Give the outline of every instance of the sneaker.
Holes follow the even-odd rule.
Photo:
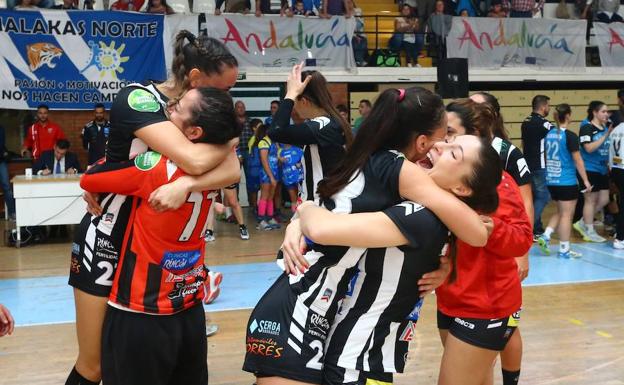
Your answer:
[[[550,239],[545,236],[542,233],[542,235],[538,237],[537,242],[539,246],[541,251],[546,255],[550,255],[551,252],[549,243]]]
[[[261,221],[260,221],[256,227],[257,230],[263,230],[267,231],[272,229],[271,225],[268,224],[267,221],[263,220]]]
[[[558,258],[564,259],[577,258],[581,258],[582,256],[582,254],[581,253],[570,250],[569,250],[565,252],[559,251],[558,254]]]
[[[535,234],[534,232],[533,237],[533,241],[534,243],[538,242],[538,240],[542,234]]]
[[[209,304],[213,302],[219,296],[220,292],[220,284],[222,281],[223,277],[222,273],[217,272],[209,271],[206,281],[204,283],[205,292],[204,303]]]
[[[217,333],[218,329],[219,329],[218,325],[214,324],[208,324],[210,325],[206,325],[206,336],[209,337]]]
[[[598,243],[606,242],[606,239],[595,232],[595,230],[587,230],[587,232],[586,233],[589,240],[589,241],[593,242]]]
[[[215,238],[213,230],[207,229],[204,235],[204,240],[207,242],[214,242],[215,240]]]
[[[246,225],[239,225],[239,230],[241,239],[244,240],[248,240],[250,237]]]
[[[622,240],[614,239],[613,243],[613,247],[614,249],[623,250],[624,248],[624,240]]]
[[[590,241],[589,237],[587,233],[587,229],[585,225],[582,221],[582,219],[581,219],[573,224],[573,228],[580,234],[584,241],[588,242]]]
[[[272,218],[268,221],[268,225],[272,228],[270,229],[277,229],[281,228],[281,225],[274,219],[276,218]]]

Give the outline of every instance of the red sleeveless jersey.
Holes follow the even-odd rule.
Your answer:
[[[204,262],[204,234],[208,212],[214,195],[212,191],[190,193],[185,204],[176,210],[157,212],[150,207],[147,201],[151,193],[160,186],[171,182],[186,174],[171,161],[156,152],[147,152],[136,157],[133,161],[117,163],[100,163],[89,170],[81,179],[81,188],[91,192],[110,192],[134,197],[132,210],[123,243],[109,301],[133,311],[158,314],[172,314],[189,308],[201,302],[204,295],[203,283],[206,277]]]

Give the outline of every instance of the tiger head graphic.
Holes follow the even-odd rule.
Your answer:
[[[57,64],[51,62],[53,59],[59,57],[63,54],[63,50],[50,43],[45,43],[36,43],[27,45],[27,55],[30,66],[31,71],[35,71],[44,65],[46,65],[50,68],[54,68]]]

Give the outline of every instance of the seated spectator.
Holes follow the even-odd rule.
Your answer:
[[[111,10],[126,11],[140,11],[143,5],[144,0],[117,0],[111,4],[110,8]]]
[[[158,14],[164,14],[168,15],[173,14],[176,12],[167,4],[166,0],[148,0],[147,9],[146,7],[145,13]]]
[[[398,51],[404,50],[406,54],[407,67],[417,66],[417,60],[424,43],[422,34],[418,33],[419,29],[419,22],[417,16],[413,14],[412,9],[409,5],[404,4],[401,9],[401,16],[396,18],[395,19],[395,31],[389,43],[389,49],[399,52]]]
[[[507,17],[507,13],[505,11],[502,6],[502,1],[500,0],[493,0],[492,3],[492,7],[489,12],[487,16],[490,17],[499,18],[503,18]]]
[[[503,8],[509,11],[509,17],[514,18],[531,18],[542,10],[545,0],[536,0],[538,1],[530,0],[503,0]]]
[[[356,6],[355,2],[351,1],[354,12],[356,24],[352,40],[352,44],[354,55],[355,61],[357,66],[366,66],[366,62],[368,58],[368,42],[366,34],[364,32],[364,21],[362,17],[362,10]]]
[[[352,16],[353,12],[351,1],[347,0],[325,0],[321,3],[323,8],[321,13],[319,16],[324,18],[328,18],[336,15],[340,16],[344,15],[347,19]]]
[[[76,154],[68,152],[70,145],[69,141],[65,139],[59,139],[55,144],[53,150],[44,151],[41,156],[33,165],[33,173],[37,175],[64,174],[73,174],[80,173],[82,169],[81,168]]]
[[[221,15],[221,8],[225,3],[224,12],[229,13],[240,13],[245,14],[249,13],[251,8],[251,4],[250,0],[215,0],[215,15]]]
[[[70,10],[74,9],[78,9],[78,2],[75,0],[63,0],[63,4],[54,6],[53,9]]]

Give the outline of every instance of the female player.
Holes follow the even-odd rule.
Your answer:
[[[525,160],[521,151],[508,141],[497,99],[489,93],[482,92],[473,95],[468,99],[459,99],[447,105],[447,116],[449,120],[449,137],[462,134],[476,135],[492,141],[492,145],[499,154],[503,169],[513,177],[520,190],[527,213],[532,224],[533,221],[533,205],[530,173]],[[520,331],[518,327],[501,353],[501,364],[504,381],[504,385],[511,385],[506,378],[518,378],[521,367],[522,353],[523,348]],[[515,259],[518,266],[518,274],[521,281],[527,277],[529,269],[528,254]]]
[[[415,287],[423,275],[437,269],[443,246],[448,240],[448,230],[428,209],[413,202],[406,201],[380,212],[344,215],[336,214],[310,204],[303,205],[299,211],[300,220],[289,226],[285,242],[297,243],[300,237],[298,225],[307,237],[319,243],[336,245],[366,247],[385,247],[377,249],[369,249],[358,263],[357,270],[349,285],[349,290],[332,325],[328,338],[324,343],[323,384],[364,384],[374,380],[392,383],[393,373],[403,372],[407,356],[409,342],[412,338],[422,302],[420,293]],[[502,173],[498,155],[488,142],[473,136],[458,136],[453,143],[438,142],[429,152],[432,166],[427,172],[438,186],[470,202],[471,208],[487,213],[495,210],[498,202],[496,189]]]
[[[290,207],[292,213],[296,212],[298,201],[298,185],[303,179],[303,171],[301,163],[303,156],[303,150],[299,147],[288,144],[284,144],[279,155],[282,178],[283,183],[289,193]]]
[[[594,228],[594,217],[609,201],[608,157],[610,144],[609,136],[614,127],[608,123],[608,110],[606,104],[600,101],[592,101],[589,105],[587,119],[589,123],[582,126],[579,131],[580,151],[592,189],[584,194],[583,218],[573,224],[573,228],[581,235],[586,242],[606,242],[605,238],[597,234]]]
[[[268,126],[262,125],[257,128],[255,136],[256,140],[253,146],[258,149],[262,167],[260,174],[260,188],[261,192],[258,204],[258,215],[261,219],[256,229],[265,230],[277,229],[281,227],[274,217],[274,196],[278,183],[278,171],[279,167],[278,150],[278,145],[272,142],[266,132]]]
[[[477,246],[485,244],[487,237],[486,229],[477,214],[451,194],[437,187],[419,166],[405,160],[424,159],[434,143],[442,140],[446,133],[446,117],[441,99],[430,91],[417,87],[406,89],[389,89],[381,93],[370,114],[364,122],[345,158],[329,176],[320,183],[318,192],[324,207],[339,213],[378,211],[401,202],[403,197],[421,202],[435,213],[458,236]],[[323,356],[322,342],[326,339],[340,300],[344,296],[355,267],[366,249],[329,246],[314,244],[306,254],[307,265],[290,266],[306,273],[300,276],[281,276],[258,303],[250,318],[247,337],[248,347],[244,370],[255,373],[259,384],[295,382],[319,383],[322,379],[321,364]],[[253,344],[276,344],[282,357],[279,361],[258,353]],[[280,331],[266,329],[277,325]],[[267,333],[272,334],[270,341],[266,341]]]
[[[302,72],[303,63],[294,66],[288,77],[285,99],[281,102],[272,122],[268,135],[272,141],[300,146],[304,148],[304,180],[301,196],[302,200],[313,200],[317,197],[316,188],[318,182],[336,166],[344,158],[345,148],[351,145],[352,139],[351,129],[346,121],[335,108],[328,90],[326,80],[321,73],[314,71]],[[302,119],[303,123],[290,125],[290,121],[293,111],[297,120]]]
[[[559,104],[555,110],[555,118],[558,125],[550,129],[545,139],[546,165],[547,169],[546,179],[550,195],[557,205],[557,211],[550,219],[544,233],[537,239],[543,254],[550,255],[550,236],[557,230],[560,245],[558,254],[559,258],[581,257],[581,254],[570,249],[570,235],[574,212],[579,194],[576,171],[583,182],[583,192],[590,192],[592,187],[587,175],[583,161],[580,154],[579,139],[575,133],[567,129],[571,120],[571,107],[567,104]]]
[[[202,174],[221,163],[220,167],[198,179],[188,176],[183,177],[151,194],[157,208],[177,208],[184,202],[189,191],[227,186],[237,181],[239,176],[239,164],[230,146],[217,146],[205,144],[193,144],[169,121],[165,112],[168,100],[179,96],[187,90],[195,87],[206,86],[227,90],[235,84],[238,72],[237,61],[222,43],[215,39],[204,37],[196,37],[187,31],[181,31],[176,37],[171,79],[159,85],[130,85],[119,92],[111,110],[111,130],[107,147],[107,162],[118,162],[127,160],[144,151],[149,147],[169,157],[181,168],[192,175]],[[90,195],[86,196],[95,215],[85,215],[76,234],[73,245],[69,283],[74,289],[79,354],[75,366],[66,381],[66,385],[87,384],[96,384],[101,380],[100,358],[102,325],[123,237],[131,214],[132,200],[120,195],[109,194],[104,196],[97,202]]]

